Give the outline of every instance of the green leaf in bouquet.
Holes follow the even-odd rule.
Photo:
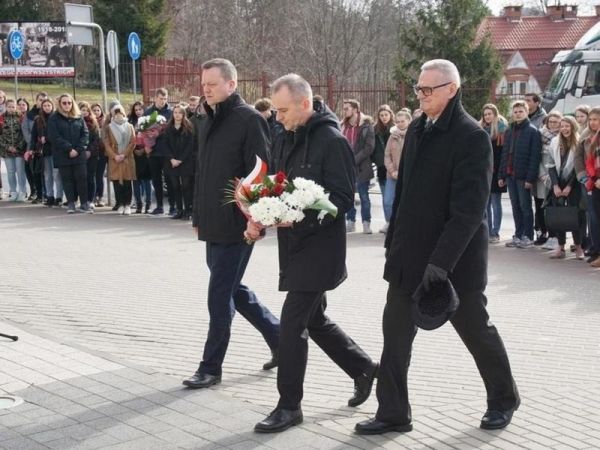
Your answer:
[[[318,220],[320,221],[328,214],[329,214],[336,218],[338,213],[338,208],[331,202],[327,196],[316,202],[306,209],[319,211]]]

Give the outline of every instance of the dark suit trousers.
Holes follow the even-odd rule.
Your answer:
[[[294,292],[288,292],[282,308],[279,348],[279,364],[277,378],[277,384],[280,397],[278,407],[295,410],[299,408],[303,395],[303,384],[306,368],[308,352],[308,340],[309,336],[350,378],[355,378],[366,372],[373,364],[371,358],[337,325],[325,315],[326,304],[326,296],[324,292]]]
[[[398,424],[405,424],[412,421],[411,410],[408,398],[407,377],[410,362],[412,345],[417,329],[412,319],[410,293],[390,284],[383,319],[384,346],[380,365],[377,389],[377,395],[379,406],[376,417],[382,421]],[[486,308],[487,300],[483,292],[459,293],[460,307],[451,320],[453,326],[474,358],[487,392],[487,403],[489,409],[506,409],[514,407],[519,397],[503,342],[496,329],[491,323]]]

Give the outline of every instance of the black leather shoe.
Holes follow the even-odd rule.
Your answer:
[[[509,425],[512,419],[513,413],[517,410],[520,405],[520,400],[515,407],[511,409],[506,410],[488,409],[483,416],[480,424],[480,428],[489,430],[500,429],[504,428]]]
[[[196,372],[192,377],[183,381],[182,384],[190,388],[196,389],[197,388],[205,388],[221,383],[221,375],[214,375]]]
[[[292,426],[297,425],[303,422],[303,415],[301,409],[294,410],[290,410],[277,408],[268,416],[262,421],[256,424],[253,431],[260,433],[274,433],[284,431]]]
[[[271,352],[272,356],[270,360],[263,365],[262,369],[265,370],[270,370],[278,366],[278,357],[277,352],[273,351]]]
[[[385,422],[380,421],[375,418],[360,422],[355,425],[355,433],[362,435],[370,435],[381,434],[389,432],[398,432],[403,433],[413,431],[412,423],[404,424],[396,424]]]
[[[353,407],[358,406],[366,401],[370,395],[374,381],[376,377],[378,372],[379,364],[375,363],[372,367],[369,372],[364,374],[354,379],[354,396],[348,400],[348,406]]]

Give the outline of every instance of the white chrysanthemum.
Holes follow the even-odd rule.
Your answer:
[[[283,217],[282,215],[281,220],[282,223],[294,223],[301,222],[305,216],[302,210],[288,207],[284,209]]]
[[[158,124],[162,124],[167,122],[167,121],[166,117],[162,116],[163,115],[158,115],[156,118],[156,123]]]
[[[249,207],[249,211],[254,221],[258,222],[265,226],[271,226],[281,222],[286,209],[285,204],[275,197],[262,197],[258,202],[253,204]]]

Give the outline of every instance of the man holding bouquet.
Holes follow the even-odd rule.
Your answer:
[[[205,388],[221,382],[222,365],[229,342],[232,320],[236,310],[262,334],[274,357],[262,367],[267,370],[277,366],[276,352],[279,340],[279,322],[248,287],[240,283],[254,247],[244,241],[243,233],[246,226],[246,219],[234,204],[223,204],[223,193],[232,179],[244,177],[255,164],[257,156],[266,160],[269,146],[269,132],[267,123],[254,108],[247,105],[236,91],[237,85],[237,71],[233,64],[225,59],[212,59],[202,65],[202,84],[206,100],[204,107],[207,116],[200,125],[197,138],[198,150],[193,211],[193,225],[199,240],[206,241],[206,259],[210,272],[208,291],[209,329],[200,366],[191,378],[184,380],[183,384],[191,388]]]
[[[277,383],[280,399],[276,409],[266,418],[254,427],[257,432],[279,432],[302,422],[303,417],[300,405],[303,395],[303,384],[307,361],[309,335],[355,383],[355,395],[348,401],[349,406],[358,406],[368,399],[377,370],[377,364],[338,326],[325,315],[327,291],[335,288],[347,278],[345,263],[346,246],[345,213],[353,206],[354,192],[354,164],[352,150],[340,131],[337,119],[322,103],[316,102],[314,110],[311,86],[298,75],[290,74],[277,79],[272,86],[272,102],[277,111],[277,119],[287,131],[274,143],[270,171],[282,171],[290,175],[292,184],[295,176],[314,181],[329,192],[329,199],[338,209],[335,217],[329,214],[319,221],[319,211],[306,209],[304,220],[291,224],[279,224],[278,232],[280,275],[279,290],[288,292],[282,309],[279,348],[279,365]],[[249,220],[245,235],[249,240],[261,239],[262,225]]]

